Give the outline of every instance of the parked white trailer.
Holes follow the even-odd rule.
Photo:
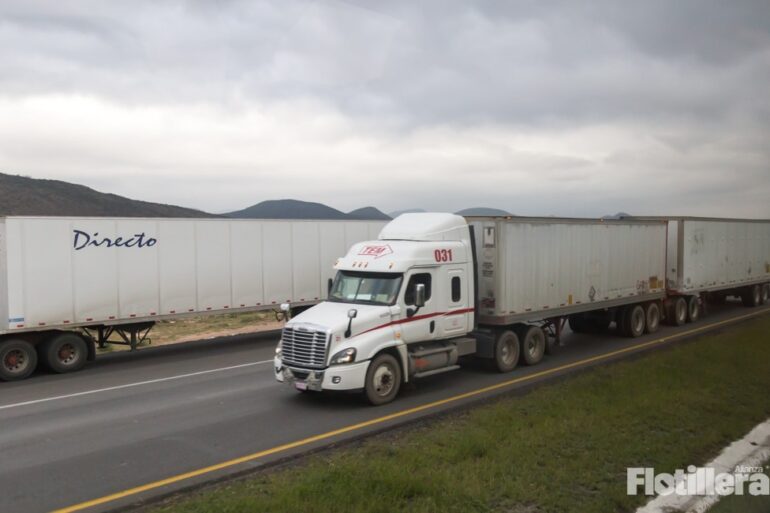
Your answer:
[[[133,348],[157,320],[202,313],[249,311],[274,308],[285,301],[295,306],[312,305],[325,298],[335,262],[351,244],[375,237],[385,223],[377,221],[310,221],[199,219],[15,217],[0,218],[0,379],[21,379],[33,372],[38,357],[52,369],[61,372],[78,369],[94,352],[94,343],[104,343],[114,334]]]

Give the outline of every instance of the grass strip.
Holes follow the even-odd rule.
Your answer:
[[[762,318],[661,351],[653,352],[630,361],[614,363],[535,389],[523,396],[510,395],[483,406],[413,427],[378,436],[348,447],[311,456],[298,465],[267,472],[167,501],[150,510],[156,513],[235,512],[443,512],[576,512],[585,513],[628,512],[648,501],[647,497],[626,495],[626,467],[653,467],[660,473],[710,461],[721,449],[770,415],[770,318]]]

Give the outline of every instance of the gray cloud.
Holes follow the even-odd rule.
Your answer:
[[[240,207],[268,197],[298,196],[349,209],[370,202],[387,209],[423,205],[444,210],[482,203],[524,213],[594,215],[616,210],[664,211],[673,203],[681,213],[770,215],[770,94],[770,6],[766,1],[598,2],[265,2],[227,1],[110,3],[95,1],[49,3],[11,0],[0,5],[0,114],[0,168],[40,176],[77,177],[108,190],[147,197],[150,184],[177,184],[148,198],[216,210]],[[50,126],[79,126],[60,139],[35,121],[50,116]],[[223,176],[241,182],[234,190],[211,188]],[[211,198],[211,190],[222,190],[228,196]]]

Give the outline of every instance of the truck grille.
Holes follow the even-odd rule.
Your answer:
[[[293,328],[289,327],[284,327],[282,334],[282,358],[285,363],[307,368],[324,368],[326,365],[326,333],[323,331],[308,329],[300,327]]]

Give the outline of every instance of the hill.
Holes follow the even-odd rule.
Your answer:
[[[0,173],[0,215],[61,216],[138,217],[217,217],[201,211],[170,205],[135,200],[113,194],[99,192],[88,187],[57,180],[39,179]]]
[[[402,214],[409,213],[423,213],[428,212],[424,209],[418,208],[414,208],[412,209],[407,209],[399,210],[391,212],[388,214],[391,218],[395,218]]]
[[[468,216],[512,216],[514,215],[504,210],[494,208],[480,207],[472,207],[474,208],[469,208],[458,211],[455,215]]]
[[[364,207],[352,211],[347,214],[349,218],[353,219],[368,220],[391,220],[392,218],[378,209],[374,207]]]
[[[611,216],[610,214],[602,216],[601,219],[610,220],[617,220],[625,218],[629,218],[633,217],[629,214],[624,212],[619,212]]]
[[[235,218],[270,219],[349,219],[348,215],[340,211],[320,203],[308,202],[290,199],[285,199],[281,200],[272,200],[264,201],[241,210],[224,214],[228,217]]]

